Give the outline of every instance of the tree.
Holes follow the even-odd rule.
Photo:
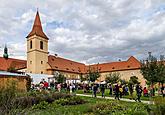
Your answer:
[[[158,82],[164,82],[165,67],[163,63],[160,62],[162,61],[157,61],[157,59],[155,57],[151,56],[151,52],[149,56],[149,57],[146,61],[142,61],[141,64],[141,69],[140,69],[142,74],[149,84],[149,86],[150,84],[152,88],[151,92],[152,90],[152,95],[154,95],[154,90],[153,85]]]
[[[120,73],[116,72],[112,72],[114,73],[111,73],[107,75],[106,76],[105,81],[108,83],[112,83],[113,84],[119,81],[121,77]]]
[[[159,61],[161,62],[158,64],[159,72],[158,78],[159,76],[158,81],[158,82],[162,84],[162,87],[165,82],[165,64],[164,66],[163,61]]]
[[[80,73],[80,78],[81,82],[88,80],[87,79],[87,77],[85,77],[81,74]]]
[[[98,78],[100,77],[100,74],[98,69],[92,68],[90,66],[87,74],[86,77],[89,81],[93,82]]]
[[[158,82],[158,77],[160,73],[160,70],[158,69],[160,69],[158,65],[158,63],[156,59],[150,59],[152,60],[147,60],[142,62],[141,65],[141,69],[140,70],[145,79],[149,82],[150,85],[152,85],[157,82]]]
[[[129,80],[129,82],[133,84],[134,86],[134,84],[138,84],[139,83],[138,79],[139,78],[135,76],[131,76]]]
[[[60,73],[57,77],[56,75],[56,79],[58,83],[62,83],[66,82],[66,79],[64,75]]]

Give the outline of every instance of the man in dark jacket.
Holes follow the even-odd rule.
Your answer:
[[[96,97],[97,89],[98,89],[96,84],[94,84],[93,89],[94,97]]]
[[[115,99],[118,99],[119,101],[119,87],[117,83],[115,86]]]
[[[141,102],[140,97],[141,97],[142,89],[142,88],[139,83],[138,85],[137,83],[136,87],[137,99],[136,97],[135,101],[139,100],[137,101]]]
[[[102,93],[102,97],[106,98],[105,97],[104,93],[105,91],[105,87],[103,83],[100,87],[101,93]]]

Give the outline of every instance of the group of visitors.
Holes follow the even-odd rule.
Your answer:
[[[34,90],[42,91],[43,90],[48,90],[55,91],[55,90],[59,92],[63,91],[61,90],[72,93],[75,92],[76,88],[77,90],[77,84],[73,83],[58,83],[53,81],[55,80],[53,80],[49,83],[44,79],[42,79],[38,85],[36,85],[32,84],[31,89]]]
[[[120,100],[120,97],[121,99],[123,95],[130,95],[130,99],[135,99],[135,101],[137,101],[141,102],[141,99],[140,99],[143,93],[143,96],[148,97],[149,95],[149,92],[152,92],[147,90],[149,89],[145,88],[147,87],[142,88],[142,85],[141,87],[139,82],[138,84],[134,85],[131,84],[127,86],[128,85],[118,85],[120,84],[113,85],[109,84],[109,86],[104,85],[106,84],[93,84],[91,89],[92,91],[92,97],[96,97],[98,92],[101,92],[101,96],[105,98],[105,90],[107,86],[109,88],[109,94],[110,96],[114,95],[115,99]],[[165,89],[163,86],[162,90],[162,94],[164,98],[165,96]],[[136,93],[136,97],[133,97],[133,93],[135,89]],[[150,95],[154,95],[155,94],[150,94]],[[153,88],[150,90],[154,90]]]

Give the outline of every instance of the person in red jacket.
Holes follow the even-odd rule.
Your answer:
[[[143,96],[147,97],[148,95],[148,91],[146,87],[144,87],[143,92]]]
[[[44,81],[44,89],[48,89],[49,85],[48,82]]]

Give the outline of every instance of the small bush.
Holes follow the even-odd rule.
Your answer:
[[[0,91],[0,113],[8,113],[10,110],[11,109],[14,107],[13,104],[12,100],[17,96],[17,92],[16,83],[15,81],[8,81],[6,87],[1,88]]]
[[[32,109],[41,109],[39,110],[45,109],[49,107],[49,103],[45,101],[43,101],[38,104],[33,106]]]
[[[73,105],[84,104],[86,101],[77,96],[73,96],[75,97],[66,98],[62,98],[58,100],[55,101],[54,104],[58,104],[63,106],[66,105]]]
[[[158,97],[154,99],[155,107],[153,109],[153,113],[155,114],[164,115],[165,113],[165,98],[159,97]]]

